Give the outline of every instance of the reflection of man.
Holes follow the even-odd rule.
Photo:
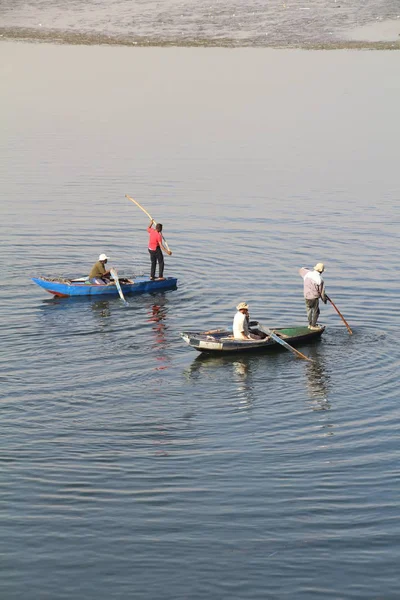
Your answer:
[[[321,328],[317,324],[318,318],[320,314],[319,305],[319,297],[326,304],[327,300],[325,293],[325,289],[324,282],[321,276],[325,269],[323,263],[318,263],[312,271],[304,267],[299,270],[299,274],[303,277],[304,283],[304,295],[308,320],[309,323],[308,328],[311,330],[318,330]]]
[[[234,371],[240,378],[240,379],[244,381],[247,377],[249,368],[247,363],[236,361],[233,364]]]
[[[165,299],[160,298],[160,304],[149,304],[147,309],[148,315],[148,320],[152,325],[152,330],[155,334],[155,340],[158,345],[164,347],[166,343],[166,336],[165,336],[167,313],[167,306],[165,306]],[[163,358],[167,357],[159,357],[159,359]]]
[[[107,271],[105,266],[109,257],[105,256],[107,255],[103,253],[99,255],[98,261],[94,264],[89,274],[89,279],[91,283],[98,284],[104,284],[109,282],[110,276],[110,271]]]
[[[313,410],[325,410],[330,408],[330,405],[328,401],[329,391],[329,383],[330,377],[327,371],[322,357],[319,356],[315,348],[311,348],[310,352],[313,361],[306,364],[306,369],[308,394],[310,398],[317,401],[317,403],[314,407]]]
[[[241,340],[245,340],[260,339],[260,337],[254,334],[250,333],[248,324],[249,322],[249,316],[248,305],[246,302],[242,302],[237,305],[237,312],[234,317],[233,324],[233,335],[234,339]]]

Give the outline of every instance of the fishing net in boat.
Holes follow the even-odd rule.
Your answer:
[[[73,282],[75,281],[84,282],[88,279],[87,277],[77,278],[73,278],[62,276],[42,276],[41,279],[42,279],[49,282],[54,282],[61,283],[69,285]]]

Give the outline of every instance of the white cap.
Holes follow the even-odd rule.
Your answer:
[[[109,259],[109,257],[104,253],[103,253],[99,255],[99,261],[104,261]]]

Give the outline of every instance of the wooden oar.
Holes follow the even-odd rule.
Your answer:
[[[331,299],[330,297],[329,297],[325,294],[326,299],[329,301],[342,320],[346,326],[348,331],[350,335],[352,335],[352,331],[349,325],[337,307]]]
[[[121,288],[117,272],[115,268],[110,268],[110,273],[114,281],[118,291],[120,297],[126,306],[129,306],[129,303],[126,301]]]
[[[139,207],[149,218],[152,221],[157,225],[157,223],[145,209],[134,199],[128,195],[126,194],[125,196]],[[167,242],[164,236],[162,235],[163,240],[168,251],[171,252]]]
[[[310,358],[303,354],[299,351],[290,345],[269,329],[261,324],[259,322],[259,325],[264,332],[268,335],[276,342],[280,344],[288,350],[289,350],[299,357],[308,361],[313,362]]]

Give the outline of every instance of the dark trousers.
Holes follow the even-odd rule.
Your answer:
[[[150,276],[153,280],[155,277],[156,265],[158,261],[159,269],[159,278],[163,277],[164,267],[164,261],[163,254],[159,245],[155,251],[149,249],[149,252],[151,260],[151,271]]]

